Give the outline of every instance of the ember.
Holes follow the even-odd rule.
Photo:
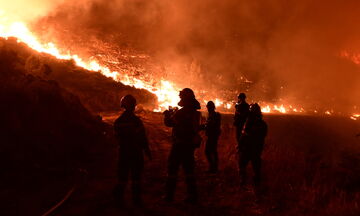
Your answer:
[[[0,159],[2,178],[0,215],[240,215],[335,215],[360,215],[360,47],[360,30],[355,23],[360,23],[360,0],[341,1],[285,0],[262,1],[258,0],[78,0],[0,0],[0,111],[3,115],[0,124]]]
[[[177,106],[178,97],[178,93],[181,88],[176,81],[175,81],[161,77],[152,77],[152,79],[144,79],[141,77],[135,77],[123,70],[119,71],[115,70],[92,57],[84,57],[71,52],[67,49],[62,48],[51,42],[43,42],[39,40],[37,34],[29,29],[26,22],[18,21],[12,21],[6,17],[6,13],[2,12],[0,14],[0,37],[6,38],[13,37],[17,38],[18,42],[23,42],[36,51],[49,54],[59,59],[70,60],[74,61],[78,66],[91,71],[99,72],[106,76],[123,83],[140,89],[144,89],[156,95],[158,99],[158,107],[153,111],[162,111],[166,109],[170,106]],[[284,101],[273,104],[275,103],[260,102],[260,104],[264,113],[296,113],[301,114],[308,113],[315,114],[319,112],[316,110],[293,105]],[[234,106],[234,101],[217,96],[216,98],[212,94],[206,95],[206,93],[202,95],[205,102],[213,100],[220,111],[227,112],[233,112]],[[356,64],[359,64],[359,55],[353,52],[345,51],[341,51],[340,56],[350,60]],[[331,115],[335,114],[334,110],[325,110],[321,114]],[[202,86],[193,89],[197,92],[205,92]],[[357,114],[349,114],[353,120],[359,119]],[[246,80],[246,83],[253,83],[241,75],[241,80]],[[285,89],[282,85],[280,89]],[[191,65],[195,68],[198,66]]]

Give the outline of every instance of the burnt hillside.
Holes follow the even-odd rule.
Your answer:
[[[14,39],[8,39],[10,40],[0,39],[0,51],[13,52],[13,57],[3,64],[14,64],[26,74],[30,74],[43,80],[54,81],[60,86],[70,92],[79,97],[82,104],[89,110],[93,112],[113,111],[119,109],[119,102],[122,96],[130,93],[134,95],[142,106],[151,109],[155,108],[157,104],[156,96],[145,90],[138,89],[125,85],[105,76],[98,72],[91,72],[76,66],[73,61],[56,59],[55,57],[46,54],[42,54],[35,51],[26,46],[25,44],[19,43]]]

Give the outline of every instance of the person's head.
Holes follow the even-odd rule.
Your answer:
[[[128,95],[123,96],[120,102],[121,109],[122,108],[123,108],[127,111],[134,111],[136,106],[136,101],[135,97],[131,96],[133,95],[128,94]]]
[[[200,109],[200,105],[198,101],[195,99],[195,95],[192,89],[188,88],[185,88],[179,92],[180,102],[178,104],[179,106],[184,107],[198,109]]]
[[[213,101],[209,101],[209,103],[208,101],[206,106],[208,110],[208,112],[212,112],[215,111],[215,107],[216,109],[214,102]]]
[[[179,92],[179,96],[181,100],[190,100],[195,98],[195,96],[193,90],[189,88],[185,88],[183,89]]]
[[[241,101],[245,101],[246,97],[245,93],[241,93],[238,95],[238,99]]]
[[[255,117],[262,118],[262,114],[260,106],[256,103],[250,105],[250,110],[249,108],[250,115],[251,117]]]

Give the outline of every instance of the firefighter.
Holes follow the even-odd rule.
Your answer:
[[[249,105],[246,101],[246,97],[245,93],[240,93],[238,96],[238,101],[235,106],[234,125],[236,129],[236,137],[238,144],[239,144],[241,133],[243,129],[243,127],[248,116],[249,110]]]
[[[220,113],[215,111],[215,105],[213,101],[209,101],[206,106],[208,111],[208,117],[206,123],[203,127],[205,129],[205,133],[207,137],[207,140],[205,148],[205,154],[207,158],[209,164],[209,168],[208,172],[211,173],[216,173],[218,170],[218,154],[217,149],[218,141],[221,131],[221,117]]]
[[[168,175],[166,185],[166,190],[165,201],[169,202],[173,201],[177,178],[178,171],[181,165],[185,174],[188,195],[184,202],[195,204],[197,201],[197,191],[196,182],[194,174],[195,163],[194,154],[195,149],[199,147],[201,142],[201,139],[198,133],[200,126],[201,113],[196,110],[200,110],[200,104],[195,98],[194,92],[190,88],[186,88],[180,91],[180,102],[177,104],[181,107],[178,111],[170,110],[164,111],[164,121],[165,125],[172,128],[172,145],[168,159]]]
[[[251,162],[253,167],[254,175],[254,185],[259,186],[261,179],[261,155],[263,150],[266,134],[267,136],[267,123],[263,120],[261,110],[259,105],[256,103],[251,105],[249,115],[244,126],[244,128],[240,137],[240,141],[238,145],[239,159],[239,169],[241,181],[242,185],[246,184],[246,168],[249,162]]]
[[[143,154],[144,152],[151,161],[151,153],[149,148],[144,126],[142,120],[134,114],[136,103],[136,99],[131,95],[126,95],[121,99],[120,106],[126,110],[116,119],[114,125],[115,135],[118,141],[119,147],[118,172],[118,184],[114,190],[116,198],[120,200],[120,205],[123,200],[124,191],[127,184],[129,175],[131,175],[132,187],[132,195],[133,203],[140,206],[142,202],[141,195],[141,179],[144,166],[144,159]]]

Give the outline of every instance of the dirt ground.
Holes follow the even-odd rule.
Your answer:
[[[268,124],[269,131],[263,156],[263,168],[264,182],[261,195],[257,196],[251,184],[242,189],[239,185],[235,136],[231,115],[222,115],[222,133],[219,144],[220,170],[218,174],[206,174],[207,166],[203,145],[196,152],[196,169],[200,203],[196,205],[185,204],[183,200],[186,194],[186,188],[184,182],[184,175],[180,174],[174,203],[169,204],[162,201],[166,176],[167,157],[171,146],[171,129],[164,126],[161,113],[143,112],[139,113],[145,124],[153,156],[153,161],[146,161],[143,183],[144,191],[143,195],[144,203],[143,207],[132,206],[129,187],[127,191],[125,207],[118,207],[112,196],[112,190],[116,183],[116,167],[117,149],[115,145],[111,146],[102,164],[97,165],[97,171],[88,175],[87,183],[80,186],[69,200],[56,211],[56,215],[190,215],[358,215],[360,211],[358,204],[360,204],[360,138],[355,136],[360,130],[359,123],[346,118],[332,117],[289,115],[265,115],[265,120]],[[115,120],[117,114],[103,114],[103,120],[110,124]]]

